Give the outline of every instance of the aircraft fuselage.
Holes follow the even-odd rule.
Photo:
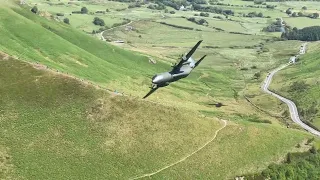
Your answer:
[[[190,57],[180,68],[174,71],[161,73],[156,75],[152,78],[152,83],[157,85],[159,87],[170,85],[168,84],[170,83],[186,77],[189,75],[195,66],[195,61]]]

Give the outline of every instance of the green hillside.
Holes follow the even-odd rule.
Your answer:
[[[274,83],[272,83],[271,87],[278,92],[288,98],[293,100],[298,106],[299,112],[303,119],[310,122],[320,129],[320,111],[319,113],[320,104],[319,100],[320,94],[320,87],[319,82],[320,69],[319,65],[320,59],[319,53],[320,47],[319,43],[309,43],[307,47],[307,53],[301,57],[297,63],[283,70],[275,75]]]
[[[48,20],[32,13],[28,10],[17,8],[10,9],[5,7],[1,7],[0,16],[1,29],[0,30],[0,50],[4,51],[8,53],[29,61],[38,62],[63,72],[67,72],[94,82],[104,85],[113,81],[120,81],[129,82],[128,77],[132,77],[132,82],[136,82],[135,80],[163,69],[166,65],[161,65],[161,62],[154,66],[149,63],[147,57],[135,54],[107,44],[82,33],[62,23],[55,22],[54,20]]]
[[[187,79],[161,90],[149,100],[141,100],[140,96],[145,95],[152,75],[156,72],[167,70],[170,66],[159,58],[156,65],[149,63],[146,56],[108,44],[63,23],[30,12],[30,6],[6,5],[0,7],[0,131],[0,178],[7,179],[127,179],[154,172],[180,160],[189,157],[173,166],[151,177],[157,179],[228,179],[240,174],[254,173],[265,168],[271,163],[280,163],[289,151],[307,151],[302,147],[294,147],[310,136],[307,132],[287,128],[278,123],[276,119],[256,110],[242,98],[235,99],[233,88],[240,91],[243,87],[243,77],[252,79],[252,74],[280,62],[278,56],[284,57],[287,53],[272,55],[287,43],[269,44],[271,50],[260,56],[254,48],[246,49],[228,49],[229,44],[248,45],[252,46],[266,38],[261,36],[219,33],[222,43],[224,38],[238,37],[237,42],[225,42],[225,46],[218,54],[214,54],[211,49],[199,48],[200,54],[211,52],[211,58],[218,57],[216,61],[207,61]],[[87,83],[78,80],[72,77],[79,78],[99,84],[105,88],[121,90],[134,96],[119,96]],[[232,66],[235,62],[243,63],[245,68],[256,64],[260,69],[252,69],[244,73]],[[188,49],[196,39],[190,35],[181,48],[172,55]],[[214,102],[216,97],[228,104],[220,110],[207,104]],[[166,46],[177,42],[167,42],[169,36],[163,36]],[[251,79],[247,81],[255,85],[260,81]],[[180,40],[175,29],[175,34],[171,34]],[[241,54],[241,61],[234,53]],[[226,120],[227,124],[224,128],[222,120]],[[150,31],[156,33],[155,29],[150,27]],[[194,152],[203,145],[201,151]],[[293,48],[288,46],[286,52]],[[139,21],[137,25],[144,26]],[[297,42],[291,46],[297,46]]]
[[[215,133],[223,125],[215,118],[205,118],[194,111],[188,111],[183,108],[171,108],[161,105],[139,101],[135,99],[121,96],[114,96],[70,78],[44,70],[38,70],[26,63],[2,55],[0,62],[0,108],[1,131],[0,142],[0,158],[6,160],[1,162],[1,177],[7,177],[34,179],[86,179],[94,177],[100,179],[125,179],[154,171],[180,159],[191,153],[211,139]],[[300,132],[285,129],[277,126],[240,121],[236,124],[230,121],[213,142],[185,162],[159,174],[154,177],[174,177],[173,170],[183,178],[191,177],[198,178],[197,174],[202,173],[201,177],[230,177],[245,172],[254,172],[281,158],[296,144],[302,141],[306,136]],[[193,168],[185,172],[185,166]],[[237,167],[230,171],[229,167]]]

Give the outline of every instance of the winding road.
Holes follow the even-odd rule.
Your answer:
[[[272,80],[273,75],[279,71],[290,65],[291,63],[295,63],[294,62],[290,62],[286,64],[279,67],[275,69],[271,72],[267,76],[262,87],[261,87],[263,91],[276,97],[288,105],[290,113],[291,118],[292,120],[303,128],[311,133],[320,137],[320,132],[312,128],[305,124],[300,120],[297,108],[295,104],[295,103],[288,99],[272,92],[268,89],[268,88]],[[307,43],[305,43],[301,46],[300,51],[299,55],[300,54],[304,54],[305,52]],[[297,57],[295,56],[291,58],[295,59]]]
[[[100,38],[102,41],[106,41],[106,40],[103,35],[103,34],[105,31],[109,31],[115,28],[122,27],[130,25],[133,21],[131,21],[127,23],[122,25],[113,27],[109,29],[107,29],[101,32],[100,34]]]

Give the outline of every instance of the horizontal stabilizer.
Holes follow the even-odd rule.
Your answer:
[[[207,55],[204,55],[202,58],[195,63],[195,66],[196,68]]]

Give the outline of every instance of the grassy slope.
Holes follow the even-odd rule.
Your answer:
[[[113,47],[89,36],[83,34],[74,29],[67,26],[62,23],[53,22],[37,16],[27,11],[16,8],[12,10],[1,6],[1,17],[0,37],[2,40],[0,44],[0,49],[14,55],[21,57],[30,61],[36,61],[49,66],[51,68],[70,73],[75,75],[104,85],[113,81],[123,81],[123,84],[135,82],[142,83],[141,80],[138,82],[134,81],[140,78],[146,79],[146,76],[158,71],[163,71],[166,66],[159,62],[157,66],[153,66],[149,63],[147,58],[142,56],[133,54],[129,52],[116,47]],[[138,83],[135,88],[141,90]],[[13,17],[16,21],[11,21]]]
[[[8,175],[37,179],[50,178],[55,179],[68,178],[72,179],[87,178],[112,178],[122,179],[153,171],[175,161],[194,150],[210,139],[221,125],[217,120],[209,118],[199,118],[196,113],[174,108],[167,108],[161,105],[152,104],[122,97],[112,97],[105,93],[66,77],[34,69],[28,64],[12,59],[0,61],[1,106],[0,117],[2,125],[0,129],[1,135],[0,144],[8,149],[7,153],[13,165],[12,172]],[[175,175],[171,169],[154,177],[174,177],[178,174],[182,178],[195,177],[199,174],[204,178],[233,176],[241,172],[253,172],[280,158],[293,146],[302,140],[304,136],[301,132],[288,130],[275,126],[260,124],[240,122],[240,124],[230,123],[218,136],[217,141],[213,143],[186,162],[174,167]],[[227,173],[228,167],[236,167],[235,170]],[[194,167],[186,172],[185,169],[188,167]]]
[[[318,101],[320,94],[319,78],[320,72],[319,63],[320,59],[319,52],[320,47],[319,43],[313,43],[308,45],[307,50],[307,54],[303,55],[300,61],[295,65],[285,69],[275,75],[274,80],[271,86],[272,89],[274,89],[290,99],[294,100],[297,103],[298,109],[307,109],[311,107],[315,103],[318,110],[319,108],[319,101]],[[307,83],[310,87],[306,91],[302,92],[296,92],[290,93],[288,92],[289,88],[292,83],[299,81],[303,81]],[[313,124],[320,128],[320,122],[319,113],[315,116]]]
[[[30,65],[16,60],[0,60],[1,65],[0,92],[2,98],[0,102],[1,110],[1,144],[9,148],[17,175],[29,178],[43,179],[49,175],[53,178],[80,178],[98,177],[121,178],[132,174],[140,169],[147,170],[158,166],[173,159],[175,154],[184,154],[199,146],[212,136],[215,130],[221,126],[217,120],[205,118],[198,118],[195,114],[183,110],[169,109],[159,105],[147,103],[121,97],[114,97],[82,84],[72,79],[33,69]]]
[[[75,81],[67,78],[34,70],[29,65],[16,61],[1,61],[1,98],[1,118],[2,124],[0,141],[2,146],[9,147],[6,153],[10,154],[14,168],[14,175],[35,179],[42,179],[50,175],[53,179],[70,177],[74,179],[94,177],[101,178],[127,178],[160,168],[191,152],[213,136],[215,130],[222,126],[214,119],[199,118],[194,111],[186,111],[181,108],[170,108],[122,97],[110,98],[107,94],[82,85]],[[31,61],[39,61],[52,67],[60,69],[84,78],[98,82],[104,77],[103,82],[125,78],[133,74],[139,76],[146,72],[160,70],[144,61],[139,61],[141,57],[120,49],[106,45],[63,25],[45,20],[19,9],[12,10],[2,7],[0,36],[6,43],[0,43],[1,49],[11,54],[16,54],[24,52],[23,57]],[[286,130],[277,126],[252,123],[246,123],[240,120],[239,124],[234,124],[223,130],[217,147],[221,147],[221,151],[202,151],[210,154],[205,156],[216,157],[217,162],[223,162],[224,166],[216,167],[217,174],[231,177],[243,171],[255,171],[254,165],[264,167],[267,163],[277,160],[284,155],[286,151],[302,140],[304,136],[301,132]],[[195,173],[198,169],[204,176],[211,177],[212,168],[215,160],[202,165],[195,162]],[[82,64],[88,64],[88,67],[78,66],[69,58],[60,58],[67,53],[69,56],[76,54],[80,56],[77,61],[83,60]],[[232,167],[234,162],[238,162],[239,172],[234,171],[226,175],[225,167]],[[267,144],[270,148],[263,152],[265,156],[259,156],[261,144]],[[137,63],[143,63],[142,67],[136,71],[128,67]],[[225,156],[218,155],[228,149],[235,155]],[[278,132],[277,141],[270,136]],[[248,161],[241,162],[242,156],[248,157]],[[116,76],[120,72],[124,72],[124,76]],[[240,144],[248,144],[249,150]],[[23,28],[16,29],[16,23]],[[51,32],[42,27],[50,27]],[[196,80],[196,75],[189,77]],[[235,151],[238,146],[242,151]],[[188,174],[181,173],[186,178]],[[100,74],[107,71],[109,74]],[[39,41],[33,40],[39,37]]]

